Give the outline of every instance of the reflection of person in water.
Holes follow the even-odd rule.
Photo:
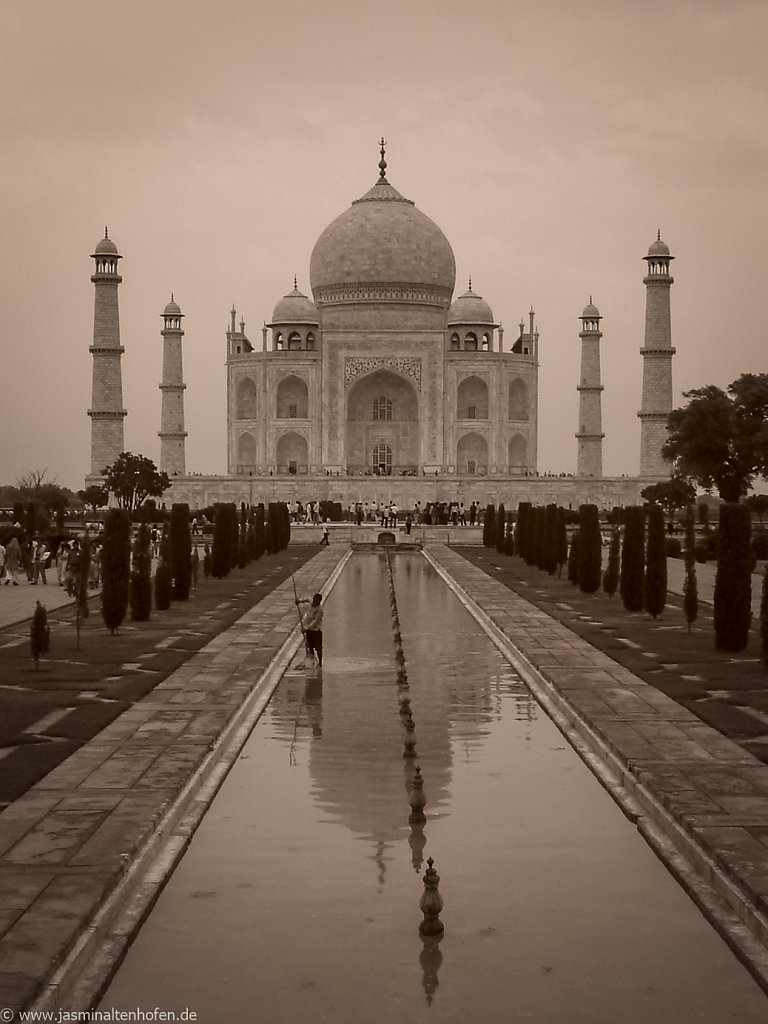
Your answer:
[[[313,737],[322,737],[322,677],[320,673],[307,674],[304,697],[304,702]]]
[[[304,625],[306,632],[306,643],[309,654],[317,656],[318,665],[322,667],[323,649],[323,634],[322,629],[323,621],[322,594],[316,593],[313,597],[310,607],[304,618]],[[297,606],[302,603],[309,603],[307,599],[296,599]]]

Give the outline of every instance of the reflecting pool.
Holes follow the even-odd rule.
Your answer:
[[[295,658],[101,1003],[102,1008],[191,1008],[202,1022],[257,1021],[267,1024],[536,1021],[548,1024],[689,1024],[766,1021],[768,1000],[586,768],[467,610],[418,552],[391,557],[408,679],[417,757],[404,757],[403,687],[398,688],[386,560],[381,555],[353,554],[325,604],[325,661],[321,676],[304,671],[303,651]],[[434,858],[444,902],[442,941],[422,940],[418,930],[426,858]],[[416,763],[424,778],[426,823],[411,825],[409,795]]]

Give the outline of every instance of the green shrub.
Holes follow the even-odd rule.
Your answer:
[[[732,651],[741,651],[747,646],[751,619],[751,578],[752,556],[750,543],[751,521],[749,509],[744,505],[736,503],[725,503],[720,508],[719,531],[720,535],[718,563],[715,581],[714,610],[715,644],[717,649]]]
[[[133,561],[129,594],[130,617],[134,621],[148,621],[151,615],[152,595],[151,564],[151,538],[150,529],[147,522],[143,522],[139,528],[133,551]]]
[[[189,507],[185,504],[174,504],[171,510],[170,527],[169,531],[171,551],[171,565],[173,577],[173,600],[188,600],[191,589],[192,576],[191,563],[191,537]]]
[[[625,608],[630,611],[641,611],[643,606],[644,569],[645,565],[645,548],[644,527],[645,519],[644,510],[636,505],[625,508],[625,525],[622,552],[619,589]]]
[[[498,512],[496,516],[495,533],[495,544],[496,550],[500,553],[504,553],[506,525],[506,511],[503,502],[499,504]]]
[[[159,610],[166,610],[170,607],[172,600],[172,591],[173,579],[170,561],[171,554],[170,550],[169,527],[164,524],[159,553],[159,560],[155,575],[154,595],[155,599],[155,607]]]
[[[579,538],[578,551],[578,582],[581,591],[585,593],[593,593],[599,589],[601,581],[601,566],[602,544],[598,507],[593,504],[581,505],[579,512],[580,519],[578,533]]]
[[[754,558],[761,561],[768,560],[768,532],[764,530],[759,530],[754,535],[752,539],[752,546]]]
[[[487,504],[483,526],[483,532],[482,537],[484,546],[491,549],[495,544],[496,531],[495,520],[495,506],[492,504]]]
[[[572,533],[567,566],[567,573],[569,582],[577,586],[579,582],[579,535],[577,530]]]
[[[102,585],[101,597],[102,617],[108,629],[114,634],[124,619],[128,609],[130,575],[131,529],[130,517],[127,511],[120,509],[111,509],[106,516],[101,557]]]
[[[621,532],[619,526],[615,525],[612,530],[607,565],[603,578],[603,590],[609,597],[613,597],[618,587],[619,579]]]
[[[683,558],[682,545],[679,539],[675,537],[665,537],[665,549],[666,557],[678,559]]]
[[[666,604],[667,586],[667,575],[664,512],[658,504],[651,504],[648,509],[647,522],[647,542],[643,600],[644,608],[654,620],[663,610]]]

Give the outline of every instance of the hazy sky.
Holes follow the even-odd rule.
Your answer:
[[[77,490],[89,468],[93,250],[106,225],[122,256],[120,298],[126,448],[159,461],[161,313],[172,292],[183,311],[187,468],[197,472],[225,472],[225,332],[233,303],[253,340],[293,281],[307,294],[310,251],[323,228],[377,180],[378,137],[387,137],[388,179],[443,229],[457,256],[457,294],[467,282],[489,302],[512,344],[518,322],[534,306],[540,331],[540,470],[573,471],[576,461],[580,313],[591,296],[603,315],[602,370],[605,473],[637,473],[645,295],[643,258],[658,229],[674,254],[672,298],[675,404],[683,390],[768,370],[765,321],[768,233],[768,4],[763,0],[473,0],[334,0],[35,0],[4,3],[0,56],[0,147],[2,376],[0,484],[34,468]]]

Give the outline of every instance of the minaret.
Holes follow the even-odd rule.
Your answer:
[[[600,343],[601,335],[599,310],[593,305],[591,297],[581,316],[582,324],[580,335],[582,342],[580,384],[576,387],[579,394],[579,430],[575,436],[578,440],[577,465],[577,476],[602,477],[602,442],[605,435],[602,431],[601,406],[601,395],[602,391],[600,365]]]
[[[162,314],[164,323],[161,333],[163,340],[163,378],[159,387],[162,394],[161,419],[161,430],[157,433],[161,440],[160,463],[159,468],[170,476],[185,476],[185,440],[187,433],[184,429],[184,391],[182,359],[182,338],[184,334],[181,326],[182,312],[172,295]]]
[[[105,237],[99,241],[92,256],[96,262],[95,273],[90,277],[95,286],[93,345],[89,348],[93,357],[92,400],[88,414],[91,418],[91,464],[86,483],[103,484],[102,470],[112,464],[124,450],[124,417],[128,414],[123,407],[121,369],[121,357],[124,350],[120,343],[120,334],[118,300],[118,285],[123,281],[118,272],[118,261],[122,258],[105,228]]]
[[[650,246],[647,257],[648,272],[643,281],[646,286],[646,311],[644,347],[640,350],[643,357],[642,407],[638,414],[641,421],[640,460],[640,477],[665,478],[671,476],[671,465],[662,457],[662,447],[667,438],[667,418],[672,409],[672,360],[675,350],[671,344],[670,288],[674,281],[669,272],[672,257],[666,244],[661,240],[659,231],[656,241]]]

